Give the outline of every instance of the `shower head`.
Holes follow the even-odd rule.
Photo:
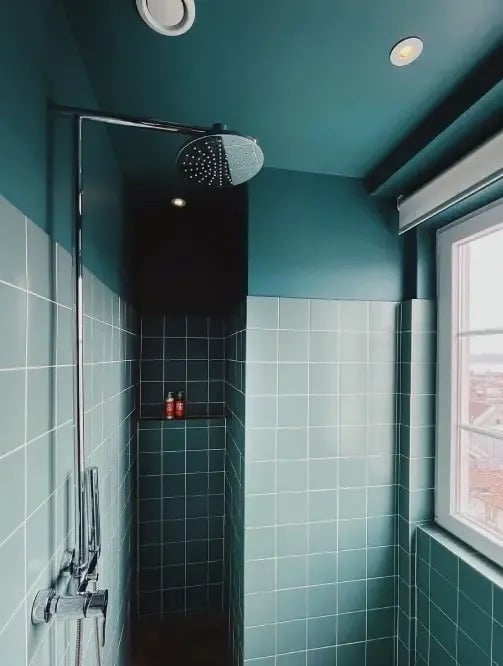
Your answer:
[[[214,188],[218,188],[238,185],[246,182],[255,176],[262,168],[264,161],[263,152],[255,140],[231,131],[227,130],[225,126],[216,124],[210,131],[187,142],[178,153],[177,164],[189,180]]]

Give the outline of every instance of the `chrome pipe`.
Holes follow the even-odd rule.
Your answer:
[[[75,215],[74,244],[73,261],[74,276],[75,358],[74,387],[75,451],[74,473],[75,477],[75,529],[76,535],[75,542],[74,575],[79,578],[80,584],[88,563],[88,551],[86,521],[85,463],[84,402],[84,378],[83,319],[84,315],[83,308],[83,189],[83,122],[81,117],[75,117],[74,121],[76,162],[74,187]]]
[[[154,119],[137,117],[120,114],[113,114],[86,109],[63,106],[56,106],[54,110],[63,115],[67,115],[84,120],[94,121],[114,125],[129,127],[137,127],[172,133],[177,133],[194,136],[199,136],[207,134],[213,128],[189,125],[173,122]]]

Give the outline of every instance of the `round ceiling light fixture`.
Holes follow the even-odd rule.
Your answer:
[[[186,200],[180,197],[174,197],[171,201],[171,203],[174,207],[181,208],[185,207],[187,203]]]
[[[141,16],[149,27],[161,34],[169,36],[176,36],[186,33],[192,26],[195,19],[195,0],[136,0],[138,10]]]
[[[399,67],[408,65],[415,61],[421,54],[423,50],[423,41],[417,37],[408,37],[395,44],[391,50],[389,58],[392,64]]]

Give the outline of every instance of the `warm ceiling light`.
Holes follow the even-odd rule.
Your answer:
[[[186,200],[180,197],[176,197],[171,200],[171,204],[176,207],[181,208],[186,206]]]
[[[416,60],[421,54],[423,50],[423,43],[421,39],[417,37],[409,37],[398,42],[392,49],[390,53],[390,60],[392,64],[399,67],[410,64]]]

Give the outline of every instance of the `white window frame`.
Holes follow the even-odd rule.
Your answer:
[[[456,459],[458,448],[458,400],[459,394],[457,337],[460,329],[459,284],[455,276],[459,274],[457,247],[464,241],[503,226],[503,198],[473,213],[437,232],[437,295],[438,317],[437,398],[435,512],[435,520],[442,527],[497,564],[503,567],[503,541],[484,528],[456,513],[458,488]],[[503,439],[503,435],[491,431],[485,432],[495,439]],[[498,333],[503,332],[498,329],[491,332]]]

